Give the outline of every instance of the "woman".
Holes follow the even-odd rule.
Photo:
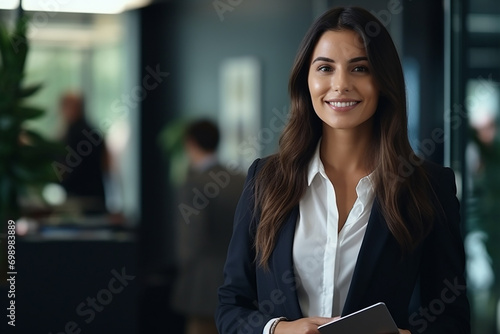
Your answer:
[[[219,305],[216,316],[219,332],[223,334],[240,333],[319,333],[317,327],[337,316],[343,316],[380,301],[387,305],[401,333],[469,333],[469,310],[464,281],[464,253],[459,228],[459,206],[456,195],[453,171],[419,160],[408,143],[404,78],[395,46],[383,25],[367,11],[359,8],[337,8],[329,11],[316,20],[302,42],[290,78],[291,111],[289,121],[282,135],[278,154],[255,162],[250,168],[245,187],[236,212],[233,234],[224,271],[225,283],[219,290]]]

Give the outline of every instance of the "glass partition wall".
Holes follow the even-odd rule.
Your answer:
[[[446,94],[445,123],[449,140],[445,153],[445,162],[453,167],[458,177],[466,248],[469,291],[472,309],[472,333],[479,334],[500,333],[500,161],[500,130],[499,126],[500,98],[500,2],[484,0],[447,0],[445,13],[446,19]]]

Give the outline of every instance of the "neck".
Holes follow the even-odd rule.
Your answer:
[[[211,153],[201,152],[201,150],[198,154],[194,154],[191,156],[193,167],[203,169],[208,162],[214,159],[215,159],[215,154]]]
[[[322,162],[326,169],[342,173],[360,173],[369,174],[371,170],[373,155],[373,151],[372,122],[368,121],[355,129],[333,129],[326,125],[323,125],[323,135],[321,143],[320,154]]]

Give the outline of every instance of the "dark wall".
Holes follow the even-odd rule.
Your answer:
[[[163,126],[178,113],[179,105],[178,96],[180,89],[179,84],[179,73],[175,70],[177,49],[175,45],[175,32],[178,28],[177,15],[177,6],[172,3],[165,3],[151,6],[141,10],[141,80],[151,75],[151,71],[160,73],[161,80],[155,88],[150,90],[146,98],[142,100],[140,115],[140,127],[141,137],[140,141],[141,191],[141,222],[140,231],[141,241],[140,245],[141,268],[145,271],[150,271],[168,263],[168,251],[167,238],[169,234],[168,225],[168,205],[171,201],[171,195],[166,178],[168,174],[168,164],[165,156],[158,144],[158,135]]]
[[[420,126],[418,136],[420,144],[419,148],[426,157],[442,165],[444,156],[444,143],[433,140],[433,131],[437,129],[444,129],[444,20],[444,9],[441,1],[403,1],[404,5],[403,18],[403,57],[411,58],[417,61],[419,69],[419,76],[420,80],[418,89],[420,93],[418,114]],[[433,145],[428,141],[432,139]],[[428,143],[425,147],[424,142]]]

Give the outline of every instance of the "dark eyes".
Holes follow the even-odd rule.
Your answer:
[[[326,65],[323,65],[319,67],[318,70],[318,71],[323,72],[331,72],[332,70],[332,68],[331,67]]]
[[[365,66],[359,65],[361,66],[356,66],[350,71],[355,72],[369,72],[369,70],[367,66]],[[321,72],[332,72],[333,70],[331,66],[327,65],[322,65],[318,67],[318,71]]]
[[[353,70],[353,72],[369,72],[369,69],[365,66],[356,66]]]

